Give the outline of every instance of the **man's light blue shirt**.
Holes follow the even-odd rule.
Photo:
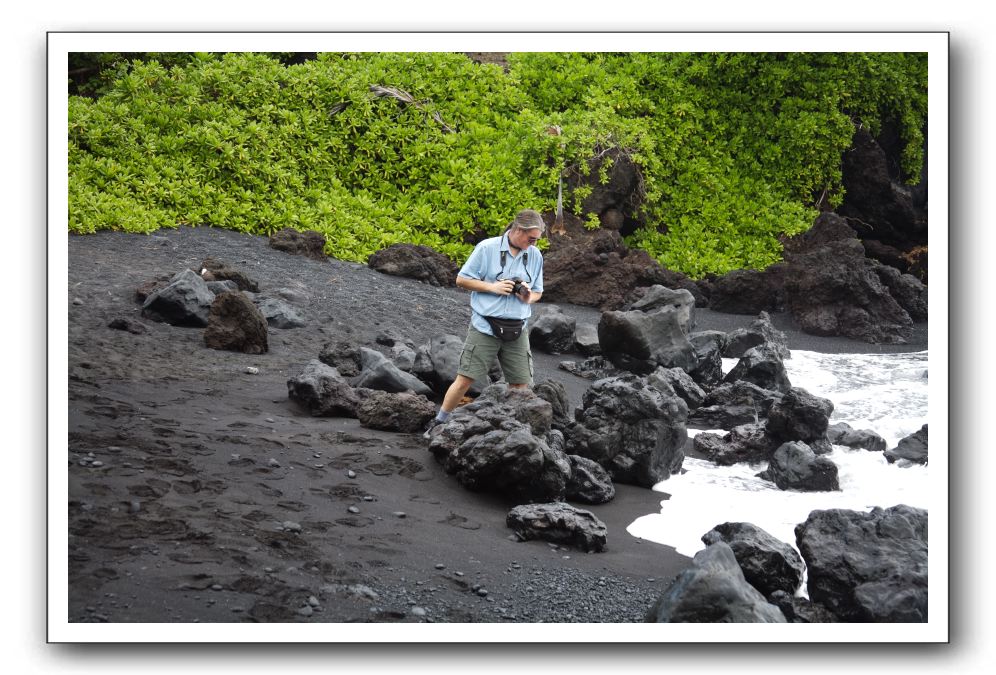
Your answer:
[[[534,292],[543,293],[543,257],[539,249],[531,245],[516,256],[512,255],[506,233],[499,237],[489,238],[477,244],[473,252],[461,269],[459,275],[468,278],[490,282],[501,280],[519,278],[526,282]],[[528,319],[531,315],[531,306],[512,295],[504,296],[491,293],[473,291],[471,295],[472,325],[476,330],[488,335],[494,335],[484,316],[512,319]],[[501,252],[505,251],[505,267],[501,265]]]

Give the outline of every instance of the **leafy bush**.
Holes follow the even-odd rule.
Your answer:
[[[326,53],[297,65],[277,54],[172,54],[169,59],[109,60],[116,78],[101,97],[69,99],[69,228],[80,234],[108,228],[142,232],[183,224],[216,226],[265,235],[289,226],[323,232],[329,255],[358,262],[393,242],[425,243],[461,261],[474,235],[498,233],[519,208],[553,209],[559,177],[599,173],[565,196],[565,204],[593,228],[599,216],[580,212],[593,180],[607,180],[613,150],[627,154],[640,168],[645,226],[629,238],[669,267],[696,277],[742,267],[765,267],[781,257],[777,236],[805,230],[815,215],[812,205],[821,194],[835,204],[841,200],[840,156],[850,144],[855,122],[877,130],[886,119],[897,122],[905,140],[904,169],[913,177],[922,162],[922,131],[926,108],[926,56],[911,54],[640,54],[511,53],[508,72],[449,53]]]

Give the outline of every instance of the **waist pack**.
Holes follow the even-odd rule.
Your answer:
[[[519,338],[525,325],[525,320],[521,319],[507,319],[485,316],[483,318],[487,321],[491,328],[494,335],[504,342],[512,342]]]

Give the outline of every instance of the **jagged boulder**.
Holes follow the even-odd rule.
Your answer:
[[[657,601],[648,613],[646,621],[660,623],[785,623],[786,619],[779,608],[767,602],[762,594],[746,580],[733,551],[729,545],[721,541],[710,545],[694,556],[692,566],[681,572]]]
[[[896,448],[885,451],[885,457],[891,463],[927,464],[928,458],[928,425],[924,424],[917,432],[900,440]]]
[[[697,408],[706,397],[705,393],[684,370],[677,368],[668,369],[659,367],[647,377],[648,383],[657,388],[667,396],[677,396],[682,399],[690,410]]]
[[[358,395],[336,369],[318,360],[311,360],[300,374],[287,381],[289,398],[308,410],[313,416],[325,416],[356,417],[360,400]]]
[[[530,345],[534,348],[552,354],[568,353],[574,349],[576,319],[563,313],[559,308],[554,305],[547,307],[536,317],[529,321],[529,335]]]
[[[835,242],[853,240],[857,239],[857,233],[848,223],[846,219],[833,212],[821,212],[807,231],[783,239],[783,250],[786,257],[790,258],[794,255],[807,253],[818,250]]]
[[[184,270],[171,278],[167,284],[152,291],[147,295],[142,308],[142,317],[176,326],[207,327],[211,308],[216,296],[208,288],[204,280],[197,274],[189,270]]]
[[[324,250],[326,242],[325,237],[322,233],[313,230],[299,231],[292,228],[286,228],[275,233],[269,237],[269,244],[272,248],[292,254],[299,255],[317,260],[325,260],[326,256]]]
[[[778,402],[774,403],[768,413],[767,428],[772,436],[783,441],[803,441],[809,444],[819,441],[826,442],[829,419],[833,412],[834,405],[830,400],[815,396],[802,388],[792,387],[786,391]]]
[[[222,281],[209,281],[205,282],[209,290],[216,295],[226,292],[236,292],[240,290],[238,285],[235,281],[228,280]]]
[[[449,334],[444,334],[433,337],[428,344],[418,347],[411,372],[426,383],[438,394],[443,395],[457,376],[464,343],[464,340],[455,335]],[[490,383],[486,382],[475,382],[468,391],[472,395],[478,394]],[[497,379],[494,374],[488,373],[493,379]]]
[[[416,358],[416,353],[411,345],[398,342],[391,346],[390,361],[401,370],[405,372],[412,372]]]
[[[552,411],[550,404],[527,390],[510,389],[502,385],[491,385],[474,402],[457,408],[447,422],[433,428],[429,433],[429,450],[449,474],[454,475],[461,484],[471,490],[496,492],[529,502],[563,501],[571,472],[570,463],[562,450],[551,448],[545,441],[551,431]]]
[[[763,271],[749,270],[734,270],[714,280],[710,286],[709,307],[713,310],[726,313],[755,315],[763,311],[779,311],[784,303],[782,287],[785,275],[785,265],[779,262]]]
[[[784,591],[778,590],[768,596],[769,601],[779,607],[790,623],[838,623],[839,619],[831,612],[818,603],[814,603],[806,598],[793,595]]]
[[[770,344],[764,343],[747,351],[730,372],[724,377],[724,382],[731,383],[742,380],[756,385],[762,388],[780,392],[784,392],[791,388],[791,383],[789,379],[781,356],[777,348]]]
[[[349,378],[357,376],[361,373],[362,361],[360,347],[348,342],[340,341],[338,342],[328,342],[324,344],[319,355],[319,360],[329,366],[336,369],[341,376]]]
[[[904,274],[894,267],[883,265],[877,265],[873,267],[879,279],[902,309],[906,311],[914,322],[923,322],[928,320],[928,297],[927,288],[921,281],[911,274]]]
[[[727,522],[717,526],[701,537],[704,544],[709,545],[722,541],[730,546],[740,566],[746,580],[766,597],[770,598],[775,591],[782,591],[792,596],[802,583],[805,570],[805,566],[798,552],[790,545],[777,539],[764,530],[751,523],[741,522]]]
[[[629,305],[628,309],[637,311],[650,312],[665,308],[673,309],[677,316],[678,322],[686,336],[694,326],[694,317],[695,299],[691,292],[685,289],[673,290],[661,285],[654,285],[644,290],[641,297]]]
[[[576,376],[591,380],[597,380],[615,376],[623,373],[611,363],[601,356],[593,356],[578,362],[572,361],[561,361],[557,367]]]
[[[726,358],[740,358],[750,349],[765,343],[770,343],[783,360],[791,358],[791,354],[787,344],[787,337],[784,332],[778,330],[773,326],[768,312],[761,312],[748,328],[734,330],[727,334],[723,350],[722,356]]]
[[[672,308],[666,307],[651,312],[631,311],[609,311],[602,314],[598,327],[599,342],[604,356],[618,367],[639,374],[648,374],[660,365],[667,368],[678,367],[687,371],[697,367],[698,361],[695,350],[682,327],[680,313]]]
[[[686,288],[701,302],[701,292],[695,283],[682,274],[665,269],[645,251],[627,248],[619,232],[600,228],[590,233],[580,227],[571,237],[552,237],[550,248],[544,254],[545,301],[596,307],[602,310],[613,310],[622,307],[632,289],[658,284],[671,288]]]
[[[282,299],[269,297],[257,297],[254,301],[257,307],[269,326],[276,328],[285,329],[301,328],[307,325],[300,312]]]
[[[354,382],[354,386],[396,393],[407,391],[411,391],[417,394],[429,395],[433,392],[428,386],[412,374],[402,371],[382,354],[374,350],[366,348],[360,348],[362,370]]]
[[[926,510],[901,505],[885,509],[876,507],[869,513],[840,509],[811,511],[806,521],[795,527],[796,541],[808,569],[807,587],[810,599],[823,605],[845,622],[926,622],[928,618],[928,519]]]
[[[219,281],[230,280],[236,283],[240,290],[256,293],[259,292],[259,288],[258,283],[242,271],[234,267],[223,261],[218,260],[212,257],[208,257],[203,261],[199,272],[204,281]]]
[[[717,386],[723,379],[722,351],[727,334],[720,331],[704,331],[690,334],[689,340],[695,351],[696,365],[688,372],[694,381],[703,387],[710,388]]]
[[[571,475],[567,488],[567,499],[590,504],[600,504],[605,503],[613,499],[615,495],[615,488],[607,471],[599,464],[593,460],[576,455],[567,455],[571,465]]]
[[[240,292],[229,292],[217,296],[211,306],[208,322],[203,338],[206,345],[213,349],[234,351],[251,354],[260,354],[268,352],[268,333],[266,320],[248,297]]]
[[[512,509],[507,516],[506,523],[520,540],[540,539],[560,545],[573,547],[588,552],[599,552],[605,550],[607,529],[605,524],[588,511],[560,502],[554,503],[521,505]]]
[[[857,239],[833,242],[820,249],[791,257],[784,285],[786,307],[805,332],[817,335],[839,335],[872,343],[905,344],[912,335],[913,322],[909,315],[894,299],[875,271],[876,262],[865,257],[863,248]]]
[[[686,425],[687,406],[680,398],[666,396],[637,376],[625,375],[596,381],[584,394],[581,408],[575,412],[576,423],[566,431],[567,448],[570,453],[593,459],[607,469],[613,480],[649,488],[680,470],[684,457],[682,449],[687,439]]]
[[[412,278],[434,286],[447,287],[455,286],[459,267],[444,255],[427,246],[402,243],[391,245],[372,254],[368,259],[368,267],[384,274]]]
[[[435,416],[436,406],[424,396],[410,393],[393,393],[376,391],[369,394],[357,407],[357,416],[361,425],[368,428],[409,433],[421,431],[429,420]]]
[[[741,425],[762,422],[766,420],[769,411],[776,402],[781,400],[782,393],[765,389],[746,381],[737,381],[720,385],[707,394],[700,406],[692,411],[689,416],[689,424],[702,429],[729,429]]]
[[[859,448],[871,451],[884,452],[887,446],[885,439],[875,432],[870,430],[855,430],[846,423],[841,422],[827,426],[827,439],[831,444],[844,446],[852,448]]]
[[[570,407],[567,391],[563,384],[555,380],[547,380],[534,386],[533,391],[536,395],[550,403],[552,412],[552,428],[562,431],[572,423]]]
[[[911,244],[925,244],[927,236],[926,198],[918,199],[916,190],[905,183],[898,170],[891,166],[890,158],[885,148],[863,127],[855,131],[851,146],[842,159],[842,175],[845,199],[838,209],[840,215],[855,223],[860,223],[862,235],[907,249]],[[925,173],[921,178],[925,186]]]
[[[728,466],[738,463],[748,463],[753,464],[770,460],[779,443],[767,431],[765,423],[739,425],[723,436],[709,433],[698,433],[693,440],[693,449],[717,465]]]
[[[779,489],[810,492],[819,491],[840,491],[837,466],[828,458],[818,455],[804,442],[796,441],[784,443],[775,450],[767,469],[757,475],[763,479],[772,481]]]
[[[580,354],[586,356],[592,356],[601,354],[601,348],[598,339],[598,333],[597,328],[594,324],[582,323],[576,325],[574,339],[574,350]]]

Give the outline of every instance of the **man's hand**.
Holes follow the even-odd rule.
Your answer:
[[[524,281],[520,282],[520,286],[518,294],[518,299],[523,302],[528,303],[531,297],[531,290],[528,284]]]
[[[514,286],[514,281],[507,279],[503,280],[499,280],[492,283],[491,288],[492,293],[503,296],[507,296],[511,294]]]

